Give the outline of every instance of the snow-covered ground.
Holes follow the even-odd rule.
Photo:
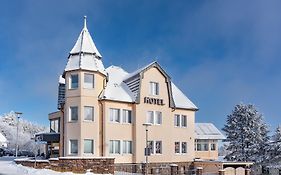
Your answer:
[[[0,160],[0,175],[74,175],[74,173],[70,172],[66,172],[62,173],[46,169],[36,169],[19,165],[13,162],[14,158],[15,157],[1,157]],[[86,175],[93,175],[93,173],[87,172]]]

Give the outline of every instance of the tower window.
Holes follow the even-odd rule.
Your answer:
[[[73,106],[69,108],[69,120],[72,121],[77,121],[78,119],[78,107],[77,106]]]
[[[84,74],[84,88],[86,88],[90,89],[94,88],[94,75],[92,74]]]
[[[70,77],[69,81],[70,85],[70,87],[68,88],[73,89],[77,89],[78,87],[78,74],[72,74]]]
[[[88,106],[84,106],[84,120],[89,121],[94,121],[94,107]]]

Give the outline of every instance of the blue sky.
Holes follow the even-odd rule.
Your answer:
[[[5,1],[1,2],[0,24],[0,114],[6,113],[12,110],[24,112],[23,118],[45,125],[48,125],[47,114],[56,110],[58,76],[63,72],[69,52],[73,46],[82,28],[84,15],[88,15],[88,28],[103,58],[103,62],[106,67],[112,64],[119,66],[130,72],[156,59],[170,75],[175,83],[200,109],[196,114],[196,122],[213,122],[217,127],[221,128],[225,122],[227,116],[232,110],[235,104],[242,102],[255,104],[260,112],[264,115],[266,122],[274,129],[281,121],[280,111],[281,97],[281,10],[281,1],[199,1],[195,0],[185,1],[175,1],[155,0],[151,1],[123,0],[118,1],[112,0],[89,1],[81,0],[77,1],[33,0],[25,1]]]

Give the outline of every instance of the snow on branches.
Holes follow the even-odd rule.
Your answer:
[[[245,161],[262,162],[266,157],[268,150],[267,151],[268,146],[267,146],[269,139],[268,132],[268,127],[264,121],[262,116],[257,110],[254,105],[248,104],[249,105],[241,104],[237,104],[231,114],[227,116],[227,121],[223,129],[222,129],[225,133],[227,137],[226,141],[229,142],[227,149],[229,152],[225,158],[232,161]]]
[[[35,141],[30,139],[34,137],[34,134],[40,132],[45,131],[49,132],[48,131],[46,127],[35,124],[28,121],[27,120],[19,119],[19,124],[18,141],[19,149],[21,150],[25,150],[32,151],[35,147]],[[14,112],[11,112],[0,116],[0,132],[7,138],[8,142],[8,148],[14,149],[16,144],[17,124],[17,118]]]

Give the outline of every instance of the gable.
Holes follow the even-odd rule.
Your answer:
[[[165,88],[166,90],[165,94],[167,94],[166,98],[165,103],[168,103],[169,108],[175,108],[193,110],[199,110],[188,98],[184,93],[177,88],[175,84],[172,83],[170,78],[168,74],[162,68],[157,62],[152,62],[146,66],[131,73],[128,73],[121,68],[116,66],[111,66],[106,69],[108,76],[108,81],[106,86],[100,96],[100,99],[105,99],[109,100],[126,102],[131,103],[140,103],[142,99],[141,94],[142,87],[146,85],[145,91],[149,90],[148,89],[148,84],[147,80],[145,85],[143,82],[146,75],[150,79],[154,74],[158,74],[158,79],[162,80],[162,89]]]

